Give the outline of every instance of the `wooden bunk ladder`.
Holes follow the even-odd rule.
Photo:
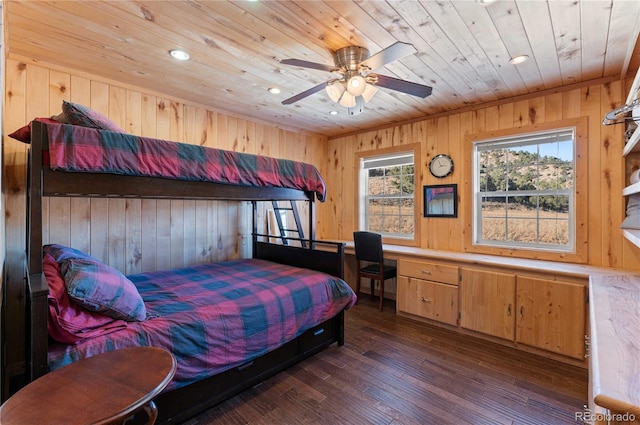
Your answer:
[[[297,234],[297,238],[299,238],[302,247],[304,248],[308,247],[304,239],[303,230],[301,225],[300,218],[296,204],[294,200],[288,201],[290,206],[281,206],[277,200],[272,201],[275,216],[283,245],[289,245],[289,241],[287,237],[292,234]],[[291,229],[284,226],[280,211],[291,211],[295,222],[295,228]]]

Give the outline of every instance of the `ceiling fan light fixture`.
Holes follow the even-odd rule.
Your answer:
[[[325,90],[327,94],[333,102],[338,102],[345,91],[345,87],[340,83],[333,83],[331,84],[327,84]]]
[[[359,75],[355,75],[348,80],[347,87],[347,91],[353,96],[358,96],[362,95],[365,90],[366,90],[367,84],[364,78]]]
[[[348,92],[344,92],[341,98],[339,103],[344,107],[350,108],[355,106],[356,104],[356,100],[355,96],[354,96]]]
[[[362,96],[364,101],[367,102],[375,95],[378,90],[374,85],[370,84],[366,84],[366,87],[361,96]]]
[[[348,114],[353,115],[363,112],[363,105],[372,99],[379,87],[423,98],[431,95],[432,87],[388,76],[370,73],[371,72],[403,57],[417,53],[417,49],[411,44],[398,41],[370,57],[367,48],[356,46],[348,46],[333,52],[335,66],[298,59],[284,59],[279,62],[288,65],[337,73],[340,76],[319,84],[280,102],[284,105],[289,105],[307,97],[324,89],[331,100],[349,109]]]

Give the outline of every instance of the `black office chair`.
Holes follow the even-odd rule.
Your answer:
[[[356,294],[358,295],[360,291],[361,278],[371,278],[371,295],[374,299],[374,281],[380,281],[380,296],[379,311],[382,311],[383,306],[384,288],[384,281],[391,278],[396,278],[398,268],[384,264],[382,240],[381,235],[376,233],[363,231],[356,231],[354,234],[354,240],[356,259],[358,263]]]

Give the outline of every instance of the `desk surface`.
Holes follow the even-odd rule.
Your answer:
[[[175,359],[168,351],[153,347],[136,347],[113,351],[87,358],[51,372],[32,382],[8,399],[0,408],[0,424],[5,425],[45,424],[52,425],[62,424],[69,425],[104,424],[123,420],[152,401],[166,386],[172,380],[176,367]]]
[[[538,272],[543,271],[554,274],[571,276],[581,278],[588,278],[592,276],[625,275],[638,272],[571,263],[532,259],[472,253],[444,251],[397,245],[383,244],[384,259],[394,260],[405,259],[422,259],[441,260],[455,262],[460,264],[493,266],[501,268],[510,268]],[[355,255],[354,241],[340,241],[345,243],[345,254]]]
[[[610,276],[602,278],[592,278],[590,288],[591,358],[591,391],[596,404],[621,414],[629,413],[640,419],[640,345],[637,338],[640,333],[640,279],[636,276]]]

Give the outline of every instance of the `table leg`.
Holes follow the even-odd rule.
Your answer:
[[[143,407],[147,414],[149,418],[148,424],[150,425],[154,425],[158,415],[158,412],[157,407],[153,400],[152,400]]]

